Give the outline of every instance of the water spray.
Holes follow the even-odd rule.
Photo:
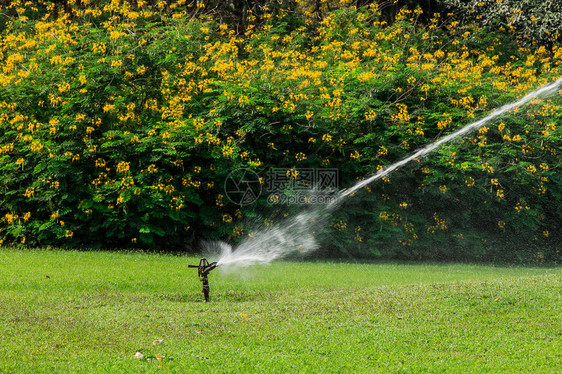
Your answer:
[[[202,290],[204,297],[204,302],[209,302],[209,293],[210,289],[208,279],[208,273],[217,267],[217,262],[209,263],[206,258],[201,258],[199,265],[188,265],[189,268],[198,268],[198,275],[203,285]]]

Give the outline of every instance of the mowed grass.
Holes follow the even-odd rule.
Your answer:
[[[562,372],[562,270],[558,267],[505,267],[458,264],[367,264],[320,262],[281,262],[224,273],[218,269],[211,272],[211,303],[202,303],[201,286],[195,271],[186,265],[199,263],[195,257],[134,253],[31,250],[1,250],[0,258],[0,373],[135,373],[144,372],[211,373],[368,373],[376,372],[441,373],[497,372],[548,373]],[[142,360],[133,357],[139,350],[145,356]]]

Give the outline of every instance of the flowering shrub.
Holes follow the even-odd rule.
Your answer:
[[[515,33],[520,42],[528,46],[537,45],[549,45],[560,42],[562,34],[562,3],[555,1],[527,0],[472,0],[468,1],[452,0],[436,0],[440,7],[457,15],[463,24],[476,24],[482,27],[488,27],[495,29],[508,30]]]
[[[478,29],[457,28],[458,22],[435,15],[425,26],[418,23],[421,11],[400,11],[390,25],[382,19],[376,4],[359,9],[345,5],[317,20],[309,12],[291,13],[278,6],[258,15],[248,12],[246,28],[241,32],[204,13],[204,3],[113,1],[97,5],[68,1],[66,10],[44,1],[35,7],[16,1],[2,10],[13,17],[7,22],[0,43],[0,239],[5,244],[85,246],[136,246],[181,249],[201,238],[236,239],[249,233],[243,222],[268,205],[264,197],[253,206],[237,207],[224,198],[224,180],[230,171],[240,167],[252,169],[262,176],[268,168],[339,167],[342,186],[347,186],[503,104],[560,76],[561,48],[530,50],[517,45],[506,32],[480,34]],[[330,248],[365,255],[389,257],[442,258],[461,253],[466,258],[512,257],[492,238],[514,238],[520,243],[555,244],[560,231],[560,179],[555,169],[560,166],[560,94],[531,105],[480,130],[478,134],[448,146],[426,159],[357,194],[332,218]],[[554,249],[545,258],[555,258]]]

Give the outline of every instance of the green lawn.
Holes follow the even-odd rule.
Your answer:
[[[0,373],[120,372],[237,373],[368,373],[372,372],[443,373],[495,372],[550,373],[562,371],[562,273],[561,267],[504,267],[458,264],[364,264],[321,262],[280,262],[224,274],[218,269],[210,273],[212,303],[203,303],[196,271],[186,267],[199,261],[193,257],[134,253],[19,250],[0,250]],[[143,352],[144,359],[133,358],[137,351]],[[162,338],[162,344],[152,344]]]

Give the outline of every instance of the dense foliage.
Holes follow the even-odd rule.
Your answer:
[[[459,20],[464,24],[474,24],[492,29],[508,30],[513,33],[520,43],[528,46],[537,45],[545,45],[550,46],[562,40],[562,3],[558,1],[528,0],[476,0],[464,1],[458,0],[436,0],[443,11],[451,12],[459,16]]]
[[[264,177],[269,167],[285,169],[295,179],[302,168],[338,168],[342,188],[400,159],[420,147],[559,77],[562,50],[555,46],[531,49],[517,44],[509,31],[460,26],[457,20],[436,15],[422,24],[422,10],[401,11],[388,23],[375,4],[358,9],[345,4],[319,19],[308,11],[289,11],[281,5],[263,9],[259,15],[247,11],[244,28],[238,29],[205,11],[205,3],[110,1],[99,5],[68,1],[64,8],[48,2],[13,2],[3,10],[7,16],[0,43],[0,244],[139,247],[183,249],[206,237],[233,240],[252,234],[248,219],[272,211],[265,195],[256,203],[240,207],[227,201],[224,190],[225,177],[234,169],[245,167]],[[331,251],[389,258],[449,258],[527,260],[559,260],[562,200],[560,111],[562,99],[558,94],[521,109],[481,129],[478,134],[449,145],[424,160],[357,194],[331,217],[325,248]]]

